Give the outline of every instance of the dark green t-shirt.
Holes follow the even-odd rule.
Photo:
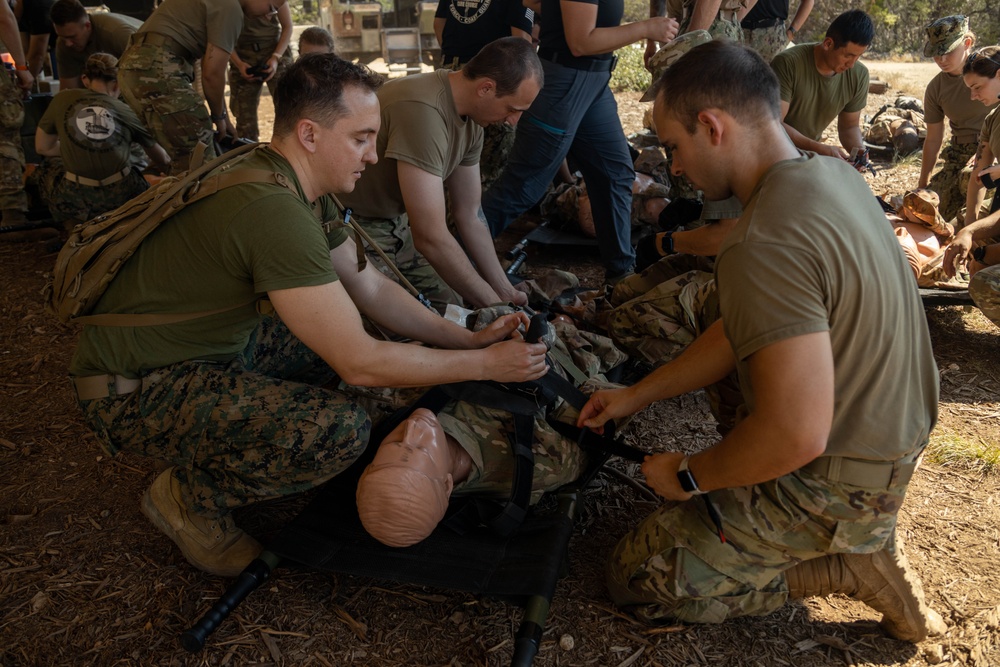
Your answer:
[[[346,228],[337,225],[327,236],[319,220],[334,220],[337,212],[330,197],[317,200],[318,213],[313,212],[290,165],[274,151],[266,148],[258,150],[238,167],[272,170],[286,175],[293,191],[272,184],[251,183],[234,186],[183,209],[147,237],[120,271],[97,304],[94,313],[191,313],[247,304],[234,310],[172,325],[136,327],[85,326],[69,371],[75,376],[116,373],[131,377],[187,359],[227,362],[244,349],[260,317],[253,299],[264,297],[268,291],[326,284],[338,280],[328,252],[347,238]]]
[[[100,180],[122,170],[130,162],[130,143],[135,141],[147,146],[153,145],[153,139],[131,108],[121,101],[108,95],[84,89],[69,89],[56,94],[37,126],[50,135],[58,135],[61,155],[66,170],[79,176]]]
[[[770,64],[779,79],[781,100],[789,104],[789,109],[784,121],[807,138],[819,141],[828,125],[842,112],[858,112],[865,108],[869,84],[869,73],[864,64],[858,62],[850,69],[830,77],[822,76],[816,68],[814,57],[814,42],[795,46],[777,54]]]
[[[777,163],[766,172],[752,194],[737,225],[724,240],[716,261],[716,276],[725,331],[737,357],[741,389],[752,414],[756,399],[749,375],[749,358],[763,347],[794,337],[828,330],[834,359],[834,417],[825,455],[881,461],[895,460],[925,444],[937,418],[938,377],[924,312],[913,277],[885,215],[863,178],[842,160],[807,153],[801,158]],[[795,206],[789,206],[788,193],[795,193]]]
[[[119,14],[96,12],[89,15],[92,27],[91,37],[83,51],[77,52],[67,47],[62,39],[58,40],[56,48],[56,56],[60,78],[75,78],[80,76],[87,58],[94,53],[108,53],[119,59],[128,45],[130,37],[143,23],[136,18]]]
[[[925,112],[924,120],[928,124],[941,123],[947,117],[954,142],[963,144],[976,143],[985,118],[990,109],[978,101],[971,98],[970,92],[961,76],[953,76],[944,72],[939,72],[926,87],[924,100]]]
[[[138,33],[153,32],[171,37],[187,50],[195,59],[201,58],[209,43],[231,54],[243,29],[244,15],[239,0],[165,0],[142,25]]]

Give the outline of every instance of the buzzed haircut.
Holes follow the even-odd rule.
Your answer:
[[[726,40],[713,40],[692,49],[667,69],[655,85],[659,103],[666,104],[668,111],[692,134],[696,131],[698,114],[705,109],[715,108],[725,111],[743,124],[756,127],[770,120],[781,121],[780,90],[777,76],[765,60],[749,47]]]
[[[334,39],[331,33],[325,29],[317,26],[312,26],[304,30],[300,35],[299,40],[300,50],[303,43],[326,48],[329,53],[333,53],[334,49]]]
[[[79,22],[89,18],[88,12],[82,3],[77,0],[58,0],[51,6],[50,13],[50,19],[53,24],[57,26],[62,26],[68,23]]]
[[[834,48],[841,48],[850,43],[866,47],[870,46],[875,36],[875,27],[873,19],[862,10],[854,9],[840,14],[830,25],[825,36],[833,40]]]
[[[344,90],[351,85],[366,91],[375,93],[383,83],[382,77],[365,66],[346,61],[333,54],[314,53],[305,55],[290,65],[277,84],[274,95],[275,121],[273,133],[277,136],[286,136],[292,133],[299,120],[308,118],[324,126],[330,126],[349,111],[343,100]]]
[[[963,67],[963,75],[972,73],[987,78],[994,78],[1000,70],[1000,46],[987,46],[970,53]]]
[[[523,81],[530,78],[538,82],[539,86],[544,85],[544,75],[540,61],[531,43],[525,39],[511,36],[496,40],[483,47],[461,70],[466,79],[473,80],[480,78],[490,78],[497,84],[496,97],[503,97],[515,93]]]

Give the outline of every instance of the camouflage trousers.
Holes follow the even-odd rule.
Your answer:
[[[378,218],[355,215],[354,217],[410,283],[430,300],[432,304],[438,311],[443,313],[448,303],[462,305],[462,298],[445,283],[426,259],[415,249],[411,231],[406,213],[392,219]],[[369,259],[387,276],[394,281],[399,282],[398,276],[387,267],[379,255],[372,248],[366,248]]]
[[[482,191],[486,192],[501,176],[506,165],[516,137],[516,127],[503,123],[495,123],[484,128],[484,141],[480,161]]]
[[[8,73],[0,70],[0,209],[12,209],[27,211],[27,198],[24,190],[23,175],[25,168],[25,160],[20,133],[25,117],[24,107],[20,90],[15,84]]]
[[[46,204],[54,220],[61,223],[73,221],[82,222],[117,208],[129,200],[145,191],[149,187],[148,183],[134,167],[128,175],[115,183],[103,186],[89,186],[69,181],[65,177],[66,170],[60,158],[45,158],[39,168],[32,174],[32,178],[38,185],[40,196]]]
[[[940,199],[939,212],[946,221],[950,221],[965,204],[968,184],[972,169],[968,167],[969,160],[975,155],[977,143],[960,144],[950,143],[941,152],[940,157],[944,163],[940,170],[933,174],[928,184],[929,188],[938,194]]]
[[[230,63],[229,72],[230,99],[229,105],[237,125],[237,133],[239,137],[259,142],[258,109],[263,87],[266,84],[272,96],[277,82],[292,61],[287,51],[278,61],[274,76],[266,82],[258,81],[247,81],[235,66]],[[251,65],[260,65],[261,55],[267,59],[277,45],[276,41],[270,45],[256,50],[247,45],[237,45],[236,52],[240,58]]]
[[[723,489],[711,492],[710,498],[721,514],[727,542],[722,544],[701,497],[682,502],[667,502],[621,539],[611,554],[606,571],[610,595],[617,605],[630,608],[640,620],[653,624],[677,620],[692,623],[718,623],[737,616],[769,614],[781,606],[789,596],[783,571],[801,562],[834,553],[872,553],[888,546],[907,486],[873,489],[832,482],[802,470],[753,487]]]
[[[709,27],[708,31],[714,39],[723,38],[739,43],[744,42],[744,32],[740,24],[738,17],[734,11],[721,11]],[[689,31],[691,16],[690,14],[681,22],[678,34],[683,34]]]
[[[985,316],[992,321],[995,325],[1000,326],[1000,265],[995,265],[980,270],[973,275],[969,283],[969,292],[973,300]]]
[[[765,61],[770,62],[779,53],[785,49],[788,43],[787,28],[783,23],[769,28],[760,28],[749,30],[744,30],[744,43],[758,53]]]
[[[614,308],[608,316],[608,332],[613,341],[632,356],[640,357],[658,367],[672,359],[721,316],[711,260],[704,257],[676,254],[664,258],[643,271],[618,282],[610,299]],[[704,388],[711,411],[717,422],[717,430],[723,435],[733,428],[745,409],[745,401],[739,386],[736,371],[719,382]]]
[[[159,46],[148,44],[131,45],[120,59],[118,76],[123,99],[131,107],[172,159],[171,174],[176,175],[188,170],[192,153],[199,142],[206,144],[205,161],[215,158],[213,125],[204,99],[193,87],[194,74],[192,64]]]
[[[368,441],[371,426],[366,413],[354,400],[319,386],[334,379],[333,371],[298,340],[275,318],[264,318],[242,353],[228,364],[189,360],[155,370],[142,377],[141,389],[125,395],[79,402],[86,420],[110,455],[122,450],[171,463],[177,467],[176,475],[189,508],[202,513],[226,512],[240,506],[307,490],[343,471],[362,453]]]

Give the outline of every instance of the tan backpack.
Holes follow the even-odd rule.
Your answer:
[[[280,173],[259,169],[232,169],[261,145],[255,144],[240,147],[178,177],[169,177],[116,209],[76,226],[58,255],[46,296],[47,307],[62,321],[103,326],[142,326],[171,324],[231,310],[247,304],[234,304],[214,310],[189,313],[155,314],[105,314],[89,315],[113,279],[146,237],[167,220],[186,207],[225,188],[244,183],[272,183],[294,193],[286,177]]]

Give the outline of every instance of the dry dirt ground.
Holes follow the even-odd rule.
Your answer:
[[[154,463],[132,456],[105,457],[81,420],[65,376],[77,329],[58,323],[42,308],[42,291],[56,254],[41,244],[0,245],[0,583],[0,666],[58,665],[499,665],[508,664],[521,611],[507,604],[466,594],[286,568],[239,607],[198,656],[183,652],[177,637],[224,589],[227,582],[194,570],[139,512],[139,496],[155,475]],[[986,460],[997,460],[1000,376],[1000,332],[975,310],[938,306],[927,313],[941,374],[941,412],[928,460],[915,477],[899,522],[911,563],[922,578],[929,600],[949,622],[948,635],[916,646],[888,639],[879,629],[875,612],[845,597],[791,603],[767,617],[737,620],[718,626],[678,626],[649,630],[614,609],[603,586],[602,565],[617,538],[655,506],[650,499],[616,476],[602,475],[603,486],[587,492],[585,512],[571,544],[568,573],[557,588],[536,665],[637,667],[702,665],[819,667],[849,665],[999,665],[1000,654],[1000,478]],[[653,406],[630,426],[628,440],[643,448],[696,450],[714,442],[714,427],[702,396],[695,394]],[[240,511],[239,522],[266,540],[301,504],[303,499],[292,499]],[[570,264],[586,276],[597,276],[595,256],[574,252],[532,252],[532,266]],[[917,180],[916,162],[885,167],[872,181],[874,190],[901,192]],[[637,128],[642,111],[635,94],[619,96],[629,130]],[[616,463],[618,470],[641,480],[636,464]],[[873,98],[869,114],[883,102]]]

